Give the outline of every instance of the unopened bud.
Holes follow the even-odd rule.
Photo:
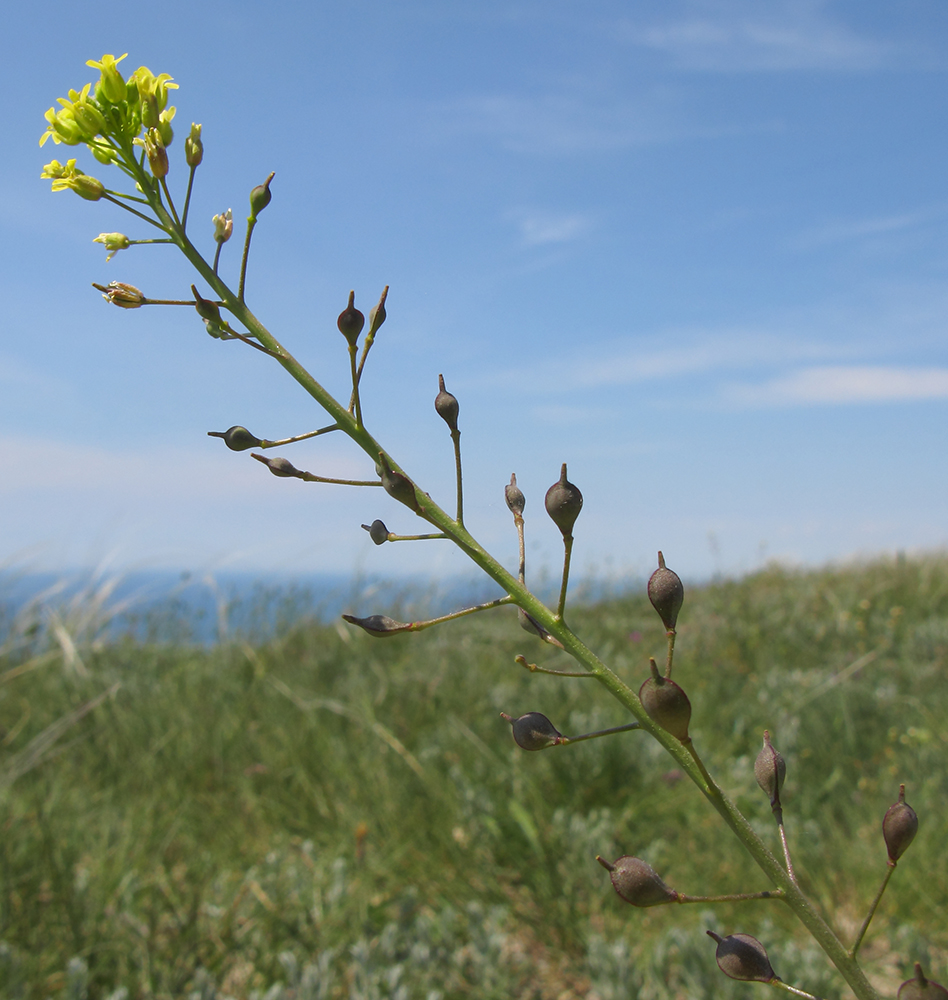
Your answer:
[[[272,171],[264,183],[253,188],[250,194],[250,200],[251,212],[250,221],[256,221],[256,217],[270,203],[272,196],[269,187],[275,175]]]
[[[436,410],[449,427],[453,434],[458,430],[457,423],[459,412],[459,404],[457,399],[450,393],[446,391],[443,375],[439,374],[439,392],[436,397],[434,403]]]
[[[706,933],[717,942],[716,960],[721,971],[732,979],[770,983],[778,979],[772,968],[765,949],[756,938],[745,934],[733,934],[723,938],[711,931]]]
[[[368,336],[373,337],[378,330],[385,321],[387,317],[385,307],[385,303],[390,286],[386,285],[382,292],[378,303],[370,310],[369,319],[369,332]]]
[[[905,802],[905,785],[901,784],[898,801],[887,810],[883,820],[883,834],[887,848],[889,859],[889,864],[894,867],[901,856],[910,845],[916,835],[918,828],[918,818],[913,808]]]
[[[785,762],[782,756],[771,744],[769,732],[765,730],[763,736],[763,746],[756,759],[754,769],[756,779],[761,788],[770,798],[772,808],[780,809],[780,790],[783,784],[786,770]]]
[[[511,724],[513,737],[518,746],[525,750],[533,751],[541,750],[559,744],[564,739],[549,719],[541,713],[531,712],[515,719],[505,713],[501,713],[501,717]]]
[[[654,659],[650,659],[652,675],[640,688],[639,697],[645,711],[656,724],[684,743],[689,742],[688,727],[691,715],[691,704],[683,689],[673,681],[660,675]]]
[[[389,532],[385,524],[381,520],[377,519],[370,525],[361,524],[361,527],[368,532],[372,541],[377,545],[383,544],[388,540]]]
[[[385,637],[411,630],[411,623],[402,623],[383,615],[375,615],[364,618],[360,618],[345,614],[341,617],[346,621],[361,628],[369,634],[376,637]]]
[[[362,312],[355,308],[354,303],[355,292],[350,290],[347,308],[337,318],[337,327],[351,346],[355,345],[366,321]]]
[[[608,862],[598,855],[596,859],[609,873],[613,887],[620,897],[632,905],[638,907],[648,907],[677,902],[679,897],[677,892],[666,885],[663,880],[650,865],[638,858],[627,856],[620,857],[615,863]]]
[[[193,123],[188,137],[185,141],[185,147],[186,161],[189,167],[194,168],[198,166],[202,162],[203,156],[203,144],[201,138],[202,125]]]
[[[582,508],[583,498],[579,489],[567,480],[567,465],[563,462],[560,479],[547,492],[545,498],[545,506],[548,514],[561,531],[565,538],[571,535],[572,528]]]
[[[920,963],[915,963],[914,970],[914,978],[902,983],[898,991],[897,1000],[948,1000],[948,989],[939,984],[929,980],[925,977]]]
[[[214,228],[214,238],[217,243],[226,243],[231,237],[233,230],[233,222],[232,209],[228,208],[225,212],[212,217],[212,221]]]
[[[120,233],[102,233],[92,241],[102,243],[109,252],[107,258],[107,263],[119,251],[127,248],[132,244],[128,237]]]
[[[666,568],[663,554],[659,550],[658,555],[659,568],[653,573],[648,582],[647,589],[650,601],[661,618],[666,630],[675,631],[679,611],[683,602],[684,592],[682,582],[676,573]]]
[[[229,449],[238,452],[260,446],[262,442],[253,435],[243,426],[236,425],[223,432],[207,432],[209,436],[222,438]]]
[[[83,200],[97,201],[102,198],[105,192],[104,184],[96,178],[85,174],[76,174],[70,181],[69,185]]]
[[[521,516],[525,507],[525,499],[524,495],[517,485],[516,475],[512,473],[510,484],[506,486],[504,491],[506,504],[515,517]]]

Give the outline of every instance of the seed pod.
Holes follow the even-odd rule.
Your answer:
[[[337,317],[337,327],[351,346],[355,346],[365,322],[365,316],[354,305],[354,291],[350,291],[347,308]]]
[[[565,739],[548,718],[540,713],[532,712],[515,719],[503,712],[500,716],[511,724],[513,737],[518,746],[525,750],[532,751],[541,750],[558,744]]]
[[[254,436],[244,427],[236,425],[223,432],[208,432],[208,436],[212,436],[222,438],[229,449],[240,452],[253,447],[260,446],[262,442]]]
[[[214,322],[220,324],[222,320],[219,307],[214,302],[204,299],[197,291],[196,286],[192,284],[191,289],[193,295],[195,299],[195,308],[200,317],[206,321]]]
[[[517,485],[516,475],[512,473],[510,484],[506,486],[504,491],[506,504],[515,517],[522,515],[525,505],[525,498],[522,492]]]
[[[913,808],[905,802],[905,787],[903,783],[900,787],[899,800],[889,808],[884,816],[882,829],[889,857],[889,864],[894,867],[899,859],[912,842],[918,830],[918,817]]]
[[[682,582],[676,573],[666,568],[663,553],[659,550],[658,555],[659,568],[653,573],[648,582],[647,590],[650,601],[662,620],[667,631],[675,631],[679,611],[683,602],[684,592]]]
[[[379,462],[376,467],[384,489],[392,497],[418,513],[419,507],[416,499],[414,486],[410,479],[402,474],[392,469],[390,464],[384,454],[379,452]]]
[[[583,498],[579,489],[567,480],[567,465],[563,462],[560,479],[547,492],[545,498],[545,506],[548,514],[560,530],[565,538],[571,536],[572,528],[582,508]]]
[[[757,782],[769,797],[773,808],[780,808],[780,791],[785,777],[786,767],[783,757],[771,744],[769,732],[765,730],[763,736],[763,747],[758,755],[754,767],[754,771]]]
[[[385,302],[390,287],[386,285],[382,292],[378,303],[370,310],[369,319],[369,331],[368,336],[374,338],[374,336],[386,319],[387,315],[385,308]]]
[[[948,1000],[948,990],[939,984],[928,980],[924,975],[920,963],[914,963],[915,974],[913,978],[902,983],[898,991],[897,1000]]]
[[[597,855],[596,860],[609,872],[613,887],[620,897],[632,905],[638,907],[648,907],[676,902],[679,898],[677,892],[666,885],[660,876],[645,862],[638,858],[627,856],[620,857],[613,865]]]
[[[384,544],[388,539],[389,532],[385,524],[381,520],[377,519],[370,525],[361,524],[361,526],[364,530],[368,531],[373,542],[377,545]]]
[[[275,175],[272,171],[263,184],[254,187],[250,193],[251,221],[255,221],[260,212],[270,203],[272,196],[269,187]]]
[[[644,682],[639,691],[640,700],[646,712],[655,723],[685,744],[689,742],[688,727],[691,715],[690,701],[684,691],[673,681],[660,675],[654,660],[650,659],[652,676]]]
[[[385,615],[375,615],[364,618],[343,614],[342,618],[346,621],[361,628],[369,634],[375,637],[385,637],[411,630],[411,624],[398,622]]]
[[[459,403],[455,396],[446,391],[443,375],[439,374],[439,391],[434,401],[435,409],[446,423],[453,434],[458,431],[457,423],[459,411]]]
[[[723,938],[711,931],[706,933],[717,942],[716,960],[721,971],[731,978],[738,980],[770,983],[778,979],[773,970],[765,949],[756,938],[745,934],[734,934]]]

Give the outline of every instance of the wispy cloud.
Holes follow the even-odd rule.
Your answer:
[[[819,366],[806,368],[756,384],[733,384],[725,388],[724,395],[729,401],[742,405],[757,407],[905,402],[948,399],[948,368],[934,367],[858,366]]]
[[[883,65],[891,50],[891,45],[862,36],[827,13],[825,3],[803,0],[778,4],[763,4],[755,0],[694,0],[679,7],[679,16],[648,22],[629,19],[621,24],[621,33],[633,44],[663,53],[680,69],[730,72],[808,70],[864,70]]]
[[[593,221],[592,216],[579,212],[560,212],[544,210],[516,209],[508,213],[508,217],[516,224],[522,245],[526,247],[534,247],[571,242],[588,232],[592,227]]]
[[[937,205],[914,211],[876,216],[858,219],[839,219],[826,222],[803,231],[790,241],[790,246],[796,250],[809,250],[819,246],[873,239],[912,231],[942,219],[948,211],[946,205]]]

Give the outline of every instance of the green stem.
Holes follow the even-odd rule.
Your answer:
[[[887,885],[895,869],[895,864],[888,864],[887,870],[885,875],[849,953],[850,957],[854,960],[864,937],[873,918],[876,910],[887,887]]]
[[[682,893],[677,894],[679,903],[702,903],[759,900],[768,899],[784,899],[784,894],[780,889],[747,893],[737,893],[708,896],[695,896]]]
[[[190,169],[185,201],[181,221],[181,225],[182,231],[186,230],[193,185],[196,170],[196,166],[191,166]]]
[[[460,431],[454,428],[451,433],[454,449],[456,472],[457,517],[456,520],[459,525],[463,525],[463,488],[462,469],[460,451]]]
[[[556,618],[562,621],[565,607],[573,541],[572,533],[564,535],[564,559],[561,588],[557,606]]]

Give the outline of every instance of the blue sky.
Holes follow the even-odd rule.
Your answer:
[[[432,408],[439,372],[460,401],[468,527],[513,566],[516,541],[502,491],[513,470],[525,492],[529,567],[556,567],[560,538],[541,505],[564,460],[587,501],[575,531],[577,573],[647,573],[659,547],[686,579],[749,570],[772,558],[799,564],[948,546],[948,187],[948,7],[942,2],[556,2],[169,3],[123,6],[107,16],[57,2],[10,14],[2,69],[7,100],[0,255],[0,564],[46,570],[97,564],[148,569],[458,573],[465,564],[444,542],[373,546],[358,524],[380,517],[396,532],[419,530],[408,513],[380,492],[281,481],[204,433],[243,423],[259,436],[277,438],[321,426],[320,413],[281,371],[241,344],[213,342],[190,310],[109,308],[89,284],[123,279],[156,298],[185,296],[192,277],[168,247],[134,247],[109,262],[92,237],[106,230],[145,235],[117,209],[50,192],[40,168],[66,148],[36,145],[54,99],[96,77],[84,60],[130,52],[123,66],[170,73],[180,85],[170,181],[180,197],[187,124],[202,122],[206,149],[190,218],[212,254],[210,216],[230,206],[242,221],[250,188],[274,170],[273,199],[255,234],[247,296],[252,309],[323,383],[346,395],[347,357],[334,321],[352,287],[365,311],[390,284],[389,312],[363,381],[367,424],[417,481],[450,510],[454,474],[449,436]],[[370,475],[366,460],[334,434],[281,452],[301,468],[327,475]],[[227,248],[222,269],[232,277],[239,260],[239,236]]]

